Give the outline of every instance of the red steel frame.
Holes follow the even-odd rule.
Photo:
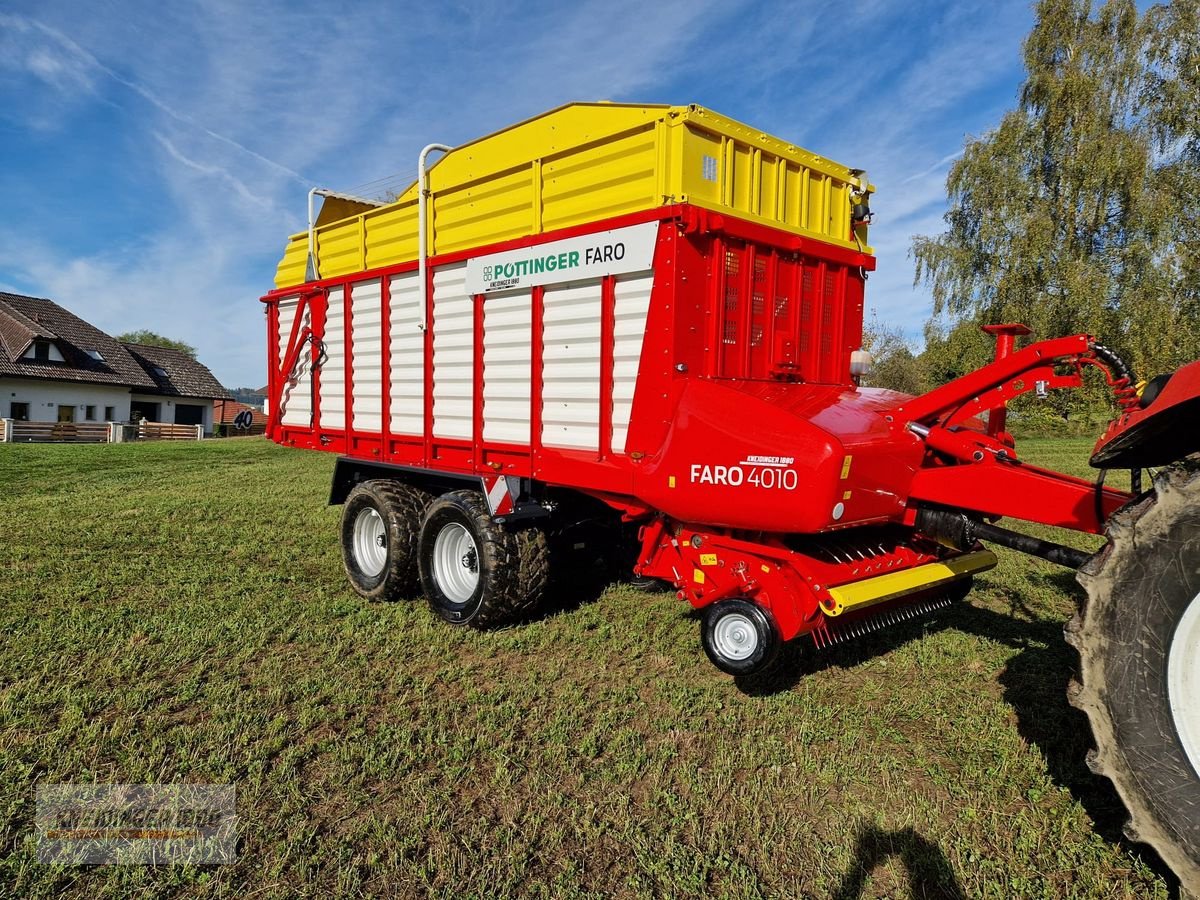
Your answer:
[[[478,476],[517,475],[596,496],[632,519],[645,521],[640,572],[673,580],[695,607],[731,596],[750,596],[771,610],[785,639],[822,626],[820,608],[831,587],[942,558],[948,551],[932,543],[865,526],[913,526],[918,506],[929,504],[1095,532],[1131,495],[1020,462],[998,414],[1010,400],[1042,383],[1049,388],[1079,387],[1083,365],[1101,366],[1086,334],[1043,341],[1012,353],[1012,326],[1000,330],[997,361],[920,397],[857,390],[848,377],[848,357],[861,341],[863,272],[875,268],[871,256],[682,204],[429,259],[425,289],[431,298],[436,268],[475,256],[651,221],[661,222],[654,261],[655,276],[629,431],[629,455],[615,454],[611,444],[616,277],[601,281],[600,439],[597,452],[545,448],[541,439],[544,288],[531,288],[531,432],[528,446],[483,440],[483,344],[485,295],[474,296],[473,436],[469,441],[433,437],[433,302],[424,309],[424,434],[398,436],[391,431],[391,277],[417,268],[412,262],[327,279],[266,294],[272,406],[268,435],[281,444],[339,452],[358,459]],[[805,493],[785,500],[824,508],[782,510],[775,494],[729,509],[732,496],[717,485],[690,484],[676,491],[676,475],[714,446],[728,445],[732,459],[751,451],[737,422],[719,420],[722,407],[735,417],[742,408],[769,433],[768,413],[791,417],[796,457],[805,457]],[[280,396],[306,347],[313,365],[319,358],[329,292],[344,288],[346,413],[343,423],[324,423],[315,401],[311,428],[284,425],[279,416]],[[379,278],[382,309],[382,424],[378,433],[357,430],[353,418],[353,282]],[[851,563],[831,562],[787,535],[848,529],[845,539],[874,547]],[[300,297],[281,359],[279,301]],[[826,510],[839,496],[858,512],[844,520]],[[736,276],[728,271],[727,252],[739,254]],[[778,362],[790,333],[798,342],[783,355],[794,363]],[[312,372],[314,398],[320,398],[320,366]],[[729,306],[729,278],[737,277],[735,306]],[[985,430],[975,418],[985,412],[996,416]],[[733,323],[738,339],[727,342],[727,323]]]

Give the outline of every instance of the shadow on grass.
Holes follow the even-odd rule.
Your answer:
[[[962,602],[927,618],[910,621],[824,651],[817,651],[803,639],[785,645],[774,667],[759,675],[735,679],[738,689],[748,696],[767,696],[789,690],[808,674],[831,668],[852,668],[938,630],[954,629],[1001,643],[1016,650],[998,679],[1006,700],[1015,711],[1020,735],[1041,752],[1053,782],[1067,789],[1093,821],[1095,830],[1103,839],[1139,856],[1150,868],[1170,883],[1173,897],[1178,897],[1177,878],[1150,847],[1128,841],[1122,830],[1129,816],[1109,780],[1092,774],[1085,763],[1088,752],[1094,747],[1090,725],[1085,714],[1068,704],[1067,690],[1078,669],[1077,656],[1062,637],[1065,622],[1038,615],[1020,590],[1009,594],[1011,615]],[[1043,573],[1044,586],[1071,595],[1079,594],[1073,571]]]
[[[951,867],[941,849],[911,828],[887,831],[865,824],[859,826],[851,865],[838,887],[831,895],[834,900],[856,900],[863,896],[868,879],[879,866],[892,857],[898,857],[906,870],[909,886],[909,896],[947,900],[963,900],[964,896]]]

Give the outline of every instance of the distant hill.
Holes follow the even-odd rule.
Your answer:
[[[240,387],[235,389],[229,389],[230,395],[236,400],[241,403],[247,404],[261,409],[266,398],[267,391],[266,387],[256,389],[244,387]]]

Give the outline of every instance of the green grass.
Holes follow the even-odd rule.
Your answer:
[[[1120,834],[1122,814],[1108,785],[1087,773],[1087,724],[1063,699],[1074,661],[1060,634],[1079,594],[1069,573],[1007,552],[961,607],[822,656],[789,647],[782,671],[767,681],[742,685],[712,669],[698,646],[696,621],[675,597],[611,586],[600,599],[517,628],[481,634],[445,626],[421,603],[362,603],[345,585],[337,547],[338,510],[324,506],[333,456],[243,441],[74,447],[0,445],[0,836],[0,894],[40,897],[427,895],[451,897],[687,896],[777,897],[1167,897],[1170,885]],[[77,781],[234,783],[242,831],[237,864],[213,868],[47,867],[36,863],[33,825],[36,784]],[[1025,441],[1026,456],[1082,473],[1089,443]]]

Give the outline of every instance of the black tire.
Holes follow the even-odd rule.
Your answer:
[[[740,598],[720,601],[706,608],[701,627],[701,641],[706,654],[715,666],[728,674],[736,676],[750,675],[765,670],[775,660],[781,645],[778,629],[768,612],[753,602]]]
[[[1107,531],[1108,543],[1080,569],[1079,579],[1088,594],[1083,610],[1066,626],[1067,639],[1080,653],[1082,681],[1071,686],[1070,701],[1089,717],[1098,748],[1089,755],[1089,767],[1112,781],[1131,815],[1125,834],[1152,847],[1179,878],[1185,893],[1200,894],[1200,735],[1200,697],[1192,692],[1196,680],[1178,681],[1182,659],[1195,660],[1200,626],[1182,625],[1200,620],[1200,461],[1186,461],[1159,475],[1151,492],[1114,514]]]
[[[549,555],[544,531],[534,526],[511,532],[492,520],[484,497],[475,491],[456,491],[441,496],[428,507],[422,524],[418,555],[421,586],[432,609],[448,623],[486,629],[528,618],[541,601],[549,575]],[[462,569],[455,570],[455,559]]]
[[[964,601],[974,588],[974,576],[968,576],[951,583],[945,588],[944,595],[954,603],[956,604]]]
[[[425,508],[432,498],[428,493],[410,485],[391,480],[370,480],[357,485],[348,496],[343,507],[341,527],[341,546],[344,569],[354,590],[366,599],[390,601],[417,596],[418,591],[417,558],[419,529]],[[364,537],[372,516],[379,517],[377,540],[382,540],[383,562],[363,555],[361,542],[356,546],[356,526],[360,531],[360,539]]]

